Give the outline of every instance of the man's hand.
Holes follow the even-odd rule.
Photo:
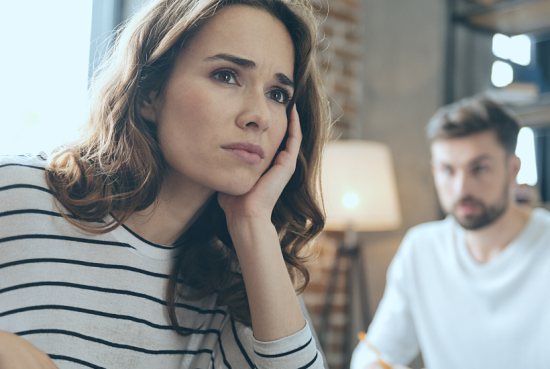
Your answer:
[[[38,349],[29,342],[14,334],[0,330],[0,369],[58,369],[51,360],[48,355]]]

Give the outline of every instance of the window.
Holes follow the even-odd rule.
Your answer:
[[[514,78],[513,68],[508,63],[501,61],[495,61],[492,66],[491,79],[492,84],[496,87],[504,87],[508,85],[513,82]]]
[[[13,1],[0,5],[0,34],[2,38],[3,56],[0,60],[2,87],[0,99],[0,106],[2,113],[0,120],[0,154],[14,154],[37,153],[41,151],[49,152],[59,144],[74,137],[87,112],[87,92],[92,6],[92,0],[33,0],[31,1]]]
[[[494,55],[502,59],[509,60],[519,65],[526,66],[530,64],[531,60],[531,39],[526,35],[519,35],[510,37],[498,33],[493,36],[493,44],[492,49]]]
[[[493,38],[492,49],[494,56],[503,59],[495,61],[492,68],[491,79],[492,82],[495,87],[504,87],[513,82],[514,80],[514,67],[506,61],[510,61],[521,66],[528,66],[531,62],[531,39],[526,35],[520,35],[509,37],[500,33],[496,33]]]

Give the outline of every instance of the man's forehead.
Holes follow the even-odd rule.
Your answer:
[[[505,156],[505,150],[499,142],[494,131],[486,131],[462,137],[450,138],[439,138],[433,141],[431,145],[432,161],[438,163],[444,162],[444,163],[467,164],[478,160],[504,158]]]

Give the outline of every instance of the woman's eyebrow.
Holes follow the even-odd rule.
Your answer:
[[[291,87],[293,90],[294,88],[294,84],[285,74],[281,73],[278,73],[275,75],[277,80],[282,84]]]
[[[250,60],[241,58],[230,54],[222,53],[221,54],[217,54],[213,56],[208,57],[203,60],[208,61],[224,60],[228,61],[245,68],[250,69],[256,69],[257,67],[256,63]]]
[[[258,67],[254,61],[238,57],[230,54],[225,53],[221,53],[206,58],[203,60],[208,62],[212,61],[223,60],[228,61],[235,64],[248,69],[255,69]],[[281,73],[277,73],[275,76],[278,81],[282,84],[290,87],[294,89],[294,83],[285,74]]]

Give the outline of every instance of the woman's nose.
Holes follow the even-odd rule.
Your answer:
[[[263,92],[254,92],[243,96],[242,111],[238,119],[237,124],[244,129],[253,129],[262,132],[270,128],[271,122],[271,112],[268,105],[268,99]]]

